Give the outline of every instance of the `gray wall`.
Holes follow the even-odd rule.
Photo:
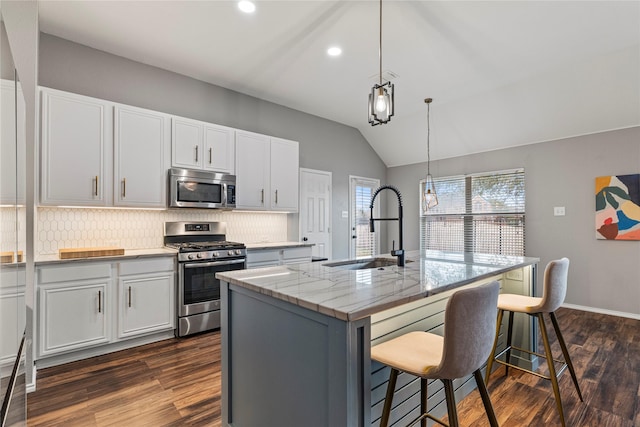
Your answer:
[[[333,175],[332,223],[333,227],[333,258],[348,258],[349,231],[347,219],[341,219],[341,211],[348,210],[348,178],[350,174],[386,180],[386,167],[357,129],[327,120],[174,73],[97,50],[50,35],[41,33],[40,40],[39,85],[48,87],[228,126],[298,141],[300,145],[300,167],[331,171]],[[297,225],[290,227],[292,239],[297,240]],[[296,224],[297,215],[291,215],[290,223]]]
[[[537,290],[541,290],[542,269],[550,260],[565,256],[571,259],[569,286],[565,303],[603,310],[610,310],[640,316],[640,241],[612,241],[596,240],[595,223],[595,176],[640,174],[640,127],[631,128],[489,152],[432,162],[431,171],[434,176],[448,176],[524,167],[526,183],[526,255],[541,258]],[[419,249],[418,183],[427,171],[423,163],[388,169],[388,182],[398,187],[405,196],[405,247],[412,249]],[[555,217],[552,210],[556,206],[565,206],[567,216]]]

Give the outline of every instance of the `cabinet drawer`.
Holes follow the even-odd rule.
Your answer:
[[[126,261],[120,262],[118,266],[119,271],[119,275],[126,275],[141,274],[174,271],[174,257],[163,257],[163,258]]]
[[[283,258],[286,262],[291,259],[307,258],[311,259],[311,247],[300,247],[298,248],[290,248],[284,249],[283,254]]]
[[[246,264],[275,262],[278,263],[280,259],[280,249],[275,249],[273,250],[247,250]]]
[[[103,278],[107,278],[111,276],[111,263],[97,263],[85,264],[83,263],[76,265],[52,266],[42,267],[38,270],[39,277],[38,284],[44,284],[73,281]]]

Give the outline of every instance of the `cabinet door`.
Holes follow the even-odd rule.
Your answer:
[[[179,168],[202,169],[203,165],[203,126],[201,122],[182,118],[174,117],[172,120],[172,166]]]
[[[24,287],[17,292],[13,293],[0,294],[0,325],[3,325],[0,337],[0,369],[6,366],[11,366],[15,360],[25,326],[26,314]]]
[[[270,156],[270,142],[268,136],[242,131],[236,131],[236,183],[237,187],[236,204],[237,208],[260,210],[265,210],[270,204],[269,198],[270,194],[269,186]]]
[[[39,292],[40,300],[39,304],[40,316],[40,355],[50,355],[69,351],[109,342],[109,330],[107,321],[109,308],[107,291],[109,287],[109,281],[91,281],[65,286],[41,286]]]
[[[114,159],[114,204],[118,206],[151,207],[166,207],[166,193],[167,171],[168,165],[165,148],[168,141],[168,116],[152,111],[123,106],[116,106],[115,110]]]
[[[270,178],[271,188],[270,203],[271,210],[282,210],[292,212],[298,212],[298,200],[299,148],[297,142],[276,138],[271,138],[271,145],[270,158],[271,164],[270,169],[271,171]]]
[[[20,87],[17,88],[17,105],[16,101],[16,90],[14,81],[2,79],[0,88],[1,92],[0,121],[1,125],[0,146],[0,204],[6,205],[15,204],[25,205],[25,179],[17,179],[19,173],[24,175],[26,152],[25,103]]]
[[[173,271],[168,273],[127,276],[119,278],[119,319],[118,338],[124,338],[156,331],[175,329],[175,306],[174,299],[175,289]]]
[[[235,169],[235,129],[214,125],[204,125],[204,169],[213,171],[233,174]]]
[[[111,150],[112,124],[110,106],[107,102],[92,98],[47,89],[42,91],[42,161],[41,184],[41,204],[50,205],[104,206],[110,204],[111,175],[109,166],[111,162],[110,156]]]

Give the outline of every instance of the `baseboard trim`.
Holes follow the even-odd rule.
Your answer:
[[[570,304],[566,304],[566,303],[561,306],[565,308],[597,313],[602,314],[615,316],[619,317],[632,318],[630,319],[640,320],[640,314],[629,313],[611,310],[592,307]]]

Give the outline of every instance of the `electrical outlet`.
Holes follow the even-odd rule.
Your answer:
[[[564,216],[565,214],[565,207],[554,207],[554,216]]]
[[[348,218],[348,211],[342,211],[342,218],[346,218],[344,219]]]

